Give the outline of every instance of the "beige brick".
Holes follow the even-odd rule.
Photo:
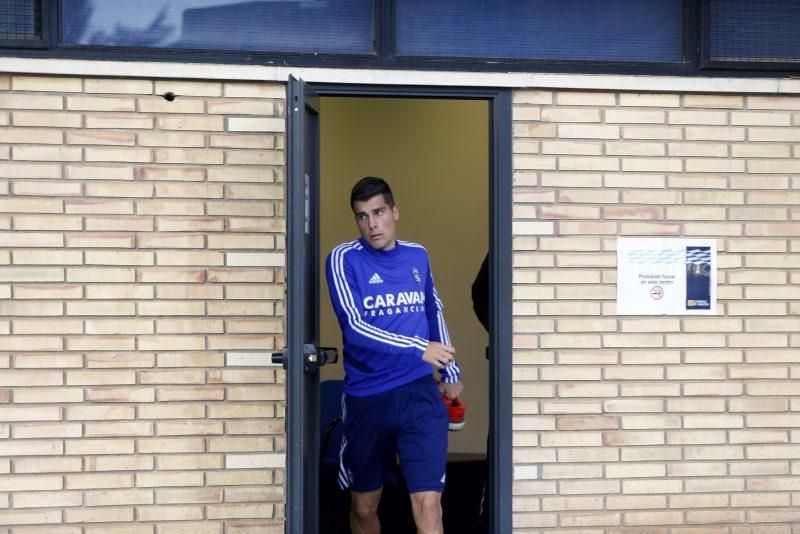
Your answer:
[[[152,456],[135,455],[127,456],[118,455],[114,456],[92,456],[86,458],[86,471],[125,471],[152,470],[154,465]],[[124,486],[133,486],[132,477],[130,481],[125,483]]]
[[[276,144],[274,136],[269,135],[251,134],[232,135],[230,134],[221,134],[219,135],[211,135],[209,139],[209,146],[217,148],[242,148],[265,149],[272,149],[276,148]]]
[[[203,438],[142,438],[137,440],[138,450],[141,453],[197,453],[204,452],[204,445]],[[197,480],[196,474],[189,473],[193,478],[187,479],[195,483],[191,485],[202,485],[202,473],[200,473],[200,483],[196,483]],[[174,481],[180,483],[182,474],[181,473]],[[152,481],[158,480],[151,477]],[[161,473],[152,473],[156,475]],[[164,473],[166,476],[170,473]]]
[[[213,519],[238,518],[268,518],[273,517],[273,506],[270,504],[262,504],[217,504],[206,506],[208,518]]]
[[[685,139],[691,141],[745,141],[745,129],[736,127],[706,126],[687,126],[685,129]],[[749,129],[750,141],[757,140],[770,140],[768,139],[753,139],[753,129]]]
[[[156,128],[160,130],[204,131],[224,131],[224,118],[217,116],[182,116],[176,115],[174,116],[160,116],[156,118]]]
[[[224,99],[212,99],[207,101],[208,113],[213,114],[257,115],[274,115],[275,111],[275,107],[272,101],[259,99],[240,100]]]
[[[82,88],[82,81],[80,78],[49,76],[45,77],[40,75],[33,76],[25,75],[15,75],[11,77],[12,89],[16,91],[27,91],[68,92],[81,92]]]
[[[86,161],[93,162],[133,162],[144,163],[153,161],[153,151],[145,148],[129,148],[119,147],[115,148],[107,147],[100,147],[98,148],[88,147],[84,149]]]
[[[14,508],[20,508],[66,507],[80,506],[84,503],[81,492],[57,491],[59,492],[18,492],[14,493]]]
[[[117,506],[129,504],[137,505],[144,504],[153,504],[154,500],[153,491],[137,489],[133,490],[126,489],[124,490],[113,490],[91,491],[85,492],[85,502],[87,506]]]
[[[224,156],[223,151],[204,148],[170,148],[168,149],[156,149],[155,154],[155,162],[160,163],[201,164],[213,165],[214,164],[222,164],[224,160]]]
[[[120,284],[93,284],[85,287],[85,298],[90,300],[117,299],[152,299],[155,293],[153,286],[138,284],[134,285]]]
[[[224,84],[224,94],[228,97],[262,98],[281,99],[286,97],[285,86],[280,84],[253,83],[249,82],[232,82]]]
[[[80,230],[82,225],[81,218],[76,216],[48,215],[17,215],[13,218],[15,230],[19,231],[24,230]]]
[[[87,437],[105,437],[128,436],[149,436],[153,435],[153,425],[149,422],[88,422],[84,424],[84,435]]]
[[[134,486],[134,475],[127,473],[81,473],[79,474],[70,474],[65,477],[65,487],[71,489],[87,489],[110,488],[129,488]],[[102,460],[113,460],[118,459],[113,457],[97,457],[90,460],[91,463],[98,462]]]
[[[26,109],[59,110],[63,109],[63,99],[61,96],[39,95],[18,94],[12,93],[0,94],[0,108],[11,109]]]
[[[532,90],[518,90],[513,92],[512,98],[514,104],[551,104],[553,100],[553,93],[548,91]]]
[[[554,108],[546,108],[541,111],[541,120],[547,122],[601,122],[601,117],[600,110],[593,109],[571,108],[562,108],[556,107]],[[515,111],[515,120],[527,120],[520,116],[520,110]],[[529,120],[538,120],[538,118],[526,119]]]
[[[204,181],[207,169],[200,167],[169,167],[165,168],[153,167],[146,167],[138,166],[136,169],[136,175],[139,180],[164,180],[187,181]]]
[[[792,95],[773,95],[769,96],[747,96],[747,105],[749,109],[783,110],[793,110],[800,109],[800,99]]]
[[[228,131],[233,132],[284,132],[286,128],[286,120],[282,118],[248,118],[232,117],[228,119]]]
[[[160,233],[156,234],[140,234],[138,240],[138,244],[140,248],[203,248],[205,243],[204,235],[195,234],[175,234]]]
[[[66,98],[67,104],[67,109],[81,111],[97,111],[126,112],[135,111],[135,99],[127,97],[107,97],[85,96],[69,96]]]
[[[21,128],[7,128],[3,130],[3,139],[5,143],[24,144],[61,144],[63,141],[63,135],[60,131],[49,129]]]
[[[177,422],[162,422],[156,423],[156,431],[159,436],[174,436],[197,435],[219,435],[223,434],[223,425],[221,422],[209,421],[181,421]]]
[[[681,125],[685,124],[718,125],[722,125],[727,124],[727,113],[714,111],[704,111],[689,110],[685,111],[668,111],[668,120],[669,124],[677,124]]]
[[[85,128],[112,129],[153,129],[153,117],[148,115],[131,113],[104,113],[100,114],[88,113],[85,116]]]
[[[731,115],[731,125],[761,126],[790,126],[791,120],[788,114],[780,112],[779,113],[761,112],[733,112]]]
[[[158,96],[138,98],[138,107],[140,112],[157,113],[191,113],[202,114],[205,110],[205,104],[202,99],[186,98],[177,98],[171,102]]]
[[[3,440],[0,444],[0,456],[59,456],[64,454],[64,447],[63,442],[52,440],[27,440],[23,441]]]
[[[214,82],[175,81],[155,81],[155,92],[158,96],[170,91],[180,98],[184,96],[221,96],[222,90],[222,84]]]
[[[284,497],[283,487],[275,486],[273,487],[249,488],[229,488],[226,492],[226,498],[228,502],[263,502],[268,501],[281,502]]]
[[[177,350],[202,350],[206,348],[206,339],[202,336],[172,336],[159,335],[155,336],[137,336],[137,346],[142,350],[156,351]]]
[[[184,285],[173,284],[169,285],[162,285],[158,286],[158,299],[223,299],[223,288],[219,286],[201,285],[197,284],[191,285]]]
[[[625,513],[625,525],[636,527],[637,526],[648,526],[650,527],[658,525],[678,525],[683,524],[683,514],[679,511],[649,511],[647,512],[631,512]],[[655,529],[648,529],[648,531],[655,531]]]
[[[154,265],[154,254],[151,252],[127,251],[85,251],[85,262],[89,265]]]
[[[205,134],[199,132],[149,131],[142,131],[137,134],[138,142],[140,146],[164,147],[201,147],[205,146],[206,140]]]
[[[558,126],[557,132],[559,138],[566,138],[602,139],[616,139],[620,138],[620,130],[619,126],[609,125],[595,125],[573,124],[563,124]]]
[[[83,391],[79,388],[59,388],[55,387],[49,388],[43,388],[39,387],[34,389],[17,389],[14,393],[14,401],[16,404],[35,403],[74,403],[83,401]]]
[[[108,301],[81,301],[77,302],[67,302],[67,315],[81,315],[85,316],[98,315],[110,315],[133,316],[135,312],[135,304],[130,302]]]
[[[178,352],[176,353],[165,353],[159,354],[158,361],[158,367],[220,367],[224,365],[224,354],[217,352],[196,352],[182,353]]]
[[[45,127],[62,128],[76,128],[81,126],[82,122],[82,115],[78,113],[58,112],[53,111],[47,112],[36,112],[21,111],[13,113],[13,119],[15,126]]]
[[[208,215],[228,215],[250,217],[265,217],[273,215],[273,211],[272,206],[261,201],[245,202],[247,201],[219,201],[221,202],[207,201],[207,207]],[[202,210],[199,214],[203,215]]]
[[[124,387],[116,387],[109,389],[97,387],[86,389],[86,400],[90,402],[154,402],[155,398],[155,389],[143,387],[142,388],[132,387],[128,388]]]
[[[219,455],[205,454],[198,454],[160,455],[158,458],[158,464],[159,470],[165,471],[170,470],[199,470],[220,469],[224,468],[224,455]],[[188,491],[207,491],[205,490],[185,490]]]
[[[158,400],[163,402],[176,401],[218,400],[224,399],[225,389],[221,387],[205,386],[172,386],[170,387],[160,387],[158,390]]]
[[[194,522],[188,521],[172,522],[162,529],[159,530],[159,534],[165,534],[168,532],[171,534],[220,534],[223,532],[223,524],[206,520],[200,522]],[[248,528],[247,525],[241,525],[238,521],[236,524],[232,524],[228,529]]]
[[[140,520],[145,521],[165,520],[168,521],[182,521],[203,518],[203,508],[200,506],[165,506],[153,506],[143,507],[141,506],[136,509],[137,516]]]
[[[67,368],[82,367],[82,356],[78,354],[62,354],[48,355],[33,354],[23,355],[22,354],[14,356],[14,368],[46,368],[50,367]],[[48,327],[47,331],[51,331]]]
[[[133,214],[133,201],[114,201],[92,200],[69,200],[64,203],[66,213],[81,214]]]
[[[225,230],[225,222],[223,218],[219,217],[159,217],[156,219],[159,230],[165,232],[219,232]]]
[[[9,491],[24,488],[29,491],[55,490],[59,490],[63,489],[63,484],[62,477],[58,475],[7,475],[0,479],[0,491]]]
[[[204,207],[202,201],[166,201],[144,200],[138,200],[136,203],[138,215],[204,215]]]
[[[124,79],[102,78],[88,78],[84,80],[84,91],[88,93],[130,94],[150,94],[153,90],[153,82],[148,80]]]
[[[34,524],[61,523],[62,510],[5,510],[0,516],[0,525],[25,525]]]
[[[66,165],[66,177],[72,179],[93,180],[97,179],[108,180],[133,180],[133,169],[128,166],[124,167],[104,166],[95,165],[89,166],[78,166]]]
[[[60,408],[56,406],[39,407],[31,406],[0,406],[0,421],[52,421],[60,419]]]
[[[276,169],[268,167],[252,166],[243,167],[229,166],[223,167],[213,167],[208,169],[208,180],[215,182],[229,182],[233,181],[240,182],[261,182],[268,183],[275,182],[276,173]]]
[[[134,509],[130,507],[116,507],[110,508],[98,507],[96,508],[70,509],[64,510],[64,520],[68,523],[115,522],[134,521]]]
[[[17,160],[48,161],[79,161],[82,156],[82,150],[78,148],[57,146],[59,147],[43,146],[14,146],[12,150],[12,159]]]
[[[800,141],[800,131],[796,128],[748,128],[748,136],[750,141],[787,142],[796,142]]]

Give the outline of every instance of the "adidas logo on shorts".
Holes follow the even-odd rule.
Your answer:
[[[384,283],[382,279],[376,271],[369,280],[368,284],[379,284]]]

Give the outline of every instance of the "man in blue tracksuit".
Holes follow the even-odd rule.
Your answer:
[[[411,496],[412,510],[419,533],[443,533],[441,495],[444,488],[447,446],[448,414],[432,375],[434,368],[441,373],[441,390],[451,399],[458,398],[463,390],[460,375],[442,313],[442,306],[435,289],[426,250],[421,245],[397,240],[396,225],[399,215],[389,185],[381,178],[365,177],[353,187],[350,203],[362,238],[336,246],[326,260],[326,274],[332,303],[342,330],[344,347],[345,391],[343,411],[344,431],[340,453],[339,484],[351,490],[352,502],[350,521],[353,534],[380,532],[377,512],[386,473],[395,464],[397,456]]]

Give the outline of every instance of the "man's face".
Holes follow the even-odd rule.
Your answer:
[[[362,237],[373,249],[387,251],[393,249],[396,244],[396,221],[400,218],[396,207],[389,207],[381,193],[365,201],[357,201],[352,204],[357,224]]]

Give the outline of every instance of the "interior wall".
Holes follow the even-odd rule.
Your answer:
[[[488,102],[475,100],[401,99],[331,97],[324,98],[321,122],[321,286],[321,344],[341,347],[341,333],[329,301],[324,272],[324,258],[334,245],[359,237],[349,202],[350,189],[362,176],[373,175],[385,178],[392,187],[399,212],[398,238],[423,244],[428,249],[438,292],[445,305],[445,317],[465,383],[463,399],[468,408],[466,429],[450,433],[449,451],[455,453],[485,453],[489,411],[488,364],[483,353],[489,337],[473,313],[470,288],[488,247],[489,130]],[[342,378],[342,363],[323,368],[322,379]]]

